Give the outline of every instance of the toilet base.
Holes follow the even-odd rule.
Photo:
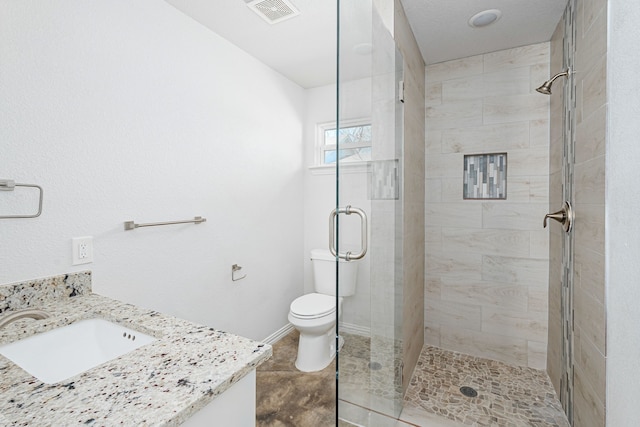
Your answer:
[[[325,368],[331,363],[335,356],[335,329],[333,328],[325,334],[319,335],[312,335],[300,333],[297,358],[295,363],[295,367],[302,372],[312,372],[319,371]]]
[[[335,356],[336,352],[336,318],[340,316],[341,310],[342,298],[338,298],[338,316],[335,312],[330,312],[320,317],[312,318],[301,318],[296,316],[290,311],[288,318],[290,323],[299,331],[299,337],[297,358],[295,363],[295,367],[302,372],[314,372],[319,371],[325,368],[331,363]]]
[[[295,367],[302,372],[316,372],[325,369],[334,359],[336,354],[335,349],[335,335],[331,333],[330,340],[331,344],[329,346],[330,348],[327,356],[326,347],[322,347],[321,350],[318,346],[315,350],[315,353],[309,353],[303,350],[301,353],[300,349],[300,343],[299,341],[298,354],[295,363]],[[338,351],[340,351],[344,344],[344,338],[340,335],[338,338]],[[308,340],[304,340],[308,345]]]

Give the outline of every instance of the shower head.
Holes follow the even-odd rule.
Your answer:
[[[551,91],[552,82],[550,81],[549,80],[535,90],[538,92],[547,95],[551,95],[552,92]]]
[[[551,91],[552,83],[558,78],[564,76],[569,76],[571,72],[569,68],[564,71],[555,75],[550,79],[545,82],[539,87],[535,90],[538,92],[547,95],[551,95]]]

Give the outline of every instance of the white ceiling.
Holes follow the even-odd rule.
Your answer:
[[[401,0],[426,63],[431,64],[459,58],[542,42],[549,41],[561,17],[568,0]],[[477,13],[488,9],[499,9],[502,13],[502,17],[492,25],[482,28],[473,28],[468,25],[468,20]]]
[[[247,7],[244,0],[165,0],[178,9],[303,87],[308,88],[329,84],[335,80],[336,23],[335,0],[290,0],[302,13],[298,16],[274,25],[268,24]],[[564,10],[567,0],[401,0],[426,63],[430,64],[549,40]],[[341,60],[348,61],[350,65],[344,68],[342,77],[348,79],[367,75],[370,71],[370,55],[365,55],[359,59],[353,49],[357,45],[371,42],[371,2],[363,0],[343,0],[341,14],[341,45],[346,47],[341,53]],[[501,9],[502,18],[491,26],[475,29],[468,26],[467,21],[471,16],[484,9]]]

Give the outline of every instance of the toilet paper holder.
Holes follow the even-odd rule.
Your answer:
[[[242,270],[242,266],[241,266],[237,264],[233,264],[231,268],[232,274],[232,281],[238,281],[243,279],[246,278],[247,275],[245,274],[239,277],[237,277],[237,274]]]

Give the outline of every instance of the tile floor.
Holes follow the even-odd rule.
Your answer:
[[[340,354],[340,390],[339,415],[350,422],[340,421],[339,426],[396,427],[420,426],[437,427],[476,426],[504,426],[569,427],[564,414],[545,373],[534,369],[510,366],[500,362],[477,358],[428,346],[423,349],[404,401],[400,403],[399,392],[393,382],[393,353],[376,355],[376,361],[371,360],[369,352],[370,342],[368,338],[345,334],[345,344]],[[335,363],[317,373],[301,373],[294,368],[298,334],[294,331],[274,345],[274,354],[272,359],[257,369],[257,426],[318,427],[335,425]],[[477,397],[467,398],[458,391],[464,385],[472,387],[479,393]],[[381,365],[369,365],[373,361]]]
[[[320,372],[306,373],[297,370],[294,365],[297,352],[298,332],[294,331],[273,345],[273,357],[257,368],[256,415],[258,427],[316,427],[335,426],[335,364],[333,363]]]

